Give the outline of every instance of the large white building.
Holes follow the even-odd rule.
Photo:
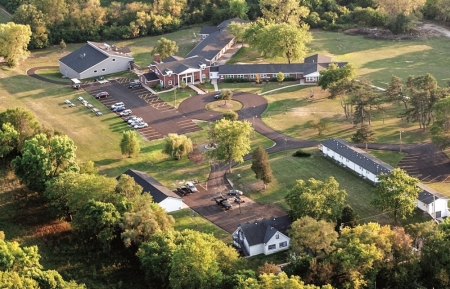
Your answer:
[[[362,177],[370,180],[374,183],[378,183],[378,176],[382,173],[389,174],[394,168],[391,166],[343,140],[331,138],[319,144],[319,149],[327,156],[333,159],[340,164],[350,169],[358,174]],[[421,189],[417,201],[417,207],[430,215],[434,220],[441,220],[440,218],[450,216],[450,212],[448,208],[448,201],[450,200],[436,191],[421,183],[417,185]]]
[[[59,68],[60,72],[64,77],[71,78],[83,79],[101,76],[114,73],[125,71],[131,68],[131,64],[134,59],[131,55],[131,50],[127,47],[123,47],[119,48],[105,43],[97,43],[88,41],[87,44],[73,52],[63,57],[59,61]]]

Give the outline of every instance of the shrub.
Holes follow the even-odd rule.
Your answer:
[[[154,84],[152,87],[152,89],[159,91],[163,88],[162,87],[161,84],[157,83],[159,84]]]
[[[301,150],[297,150],[292,156],[297,157],[310,157],[311,155],[311,153]]]
[[[224,83],[244,83],[249,82],[249,79],[247,78],[224,78]]]

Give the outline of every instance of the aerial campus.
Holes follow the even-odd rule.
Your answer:
[[[332,24],[312,21],[318,7],[309,6],[306,21],[295,24],[274,3],[259,1],[260,18],[231,11],[211,21],[182,20],[193,24],[176,27],[166,19],[160,31],[153,21],[146,34],[89,36],[76,37],[58,31],[65,39],[47,38],[54,44],[39,46],[42,35],[29,24],[29,55],[0,50],[4,61],[0,71],[0,139],[2,162],[0,221],[0,253],[11,260],[2,264],[0,284],[10,288],[291,288],[447,288],[450,277],[448,225],[450,192],[449,124],[449,75],[447,54],[450,34],[443,25],[413,22],[419,10],[428,16],[430,3],[412,7],[407,21],[396,15],[394,23],[407,22],[403,32],[394,25],[354,24],[331,30]],[[5,41],[8,29],[21,29],[21,35],[27,35],[22,10],[33,8],[19,6],[0,27],[0,40]],[[353,21],[369,13],[388,13],[388,4],[376,0],[374,5],[351,11]],[[293,9],[301,20],[305,11]],[[121,9],[143,9],[129,5]]]

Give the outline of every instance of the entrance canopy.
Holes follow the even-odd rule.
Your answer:
[[[81,82],[76,78],[72,78],[71,80],[73,84],[80,84]]]

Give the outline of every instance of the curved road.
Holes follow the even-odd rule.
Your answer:
[[[27,75],[29,75],[29,76],[42,81],[55,84],[64,85],[70,85],[68,84],[70,83],[61,81],[53,80],[49,79],[36,74],[36,71],[40,70],[51,69],[59,69],[59,67],[57,66],[42,66],[44,67],[39,67],[31,68],[27,70]]]

